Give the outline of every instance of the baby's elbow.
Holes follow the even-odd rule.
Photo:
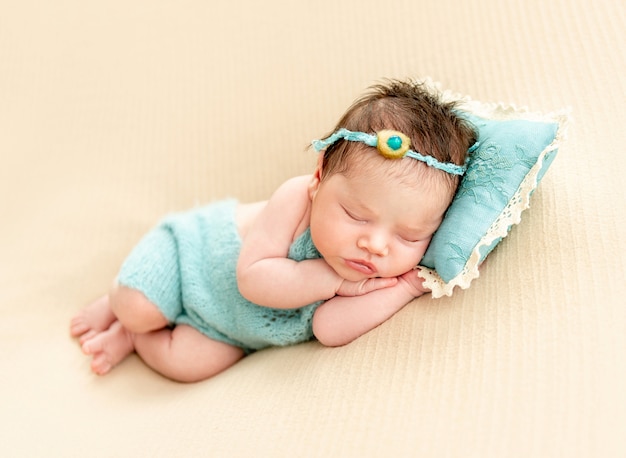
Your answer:
[[[342,335],[338,326],[325,320],[323,315],[316,312],[314,316],[312,325],[315,338],[323,345],[329,347],[337,347],[345,345],[354,339],[346,339],[346,336]]]
[[[236,273],[236,278],[238,290],[242,297],[249,301],[254,302],[254,288],[251,286],[252,282],[249,274],[248,276],[246,270],[238,266]]]
[[[332,336],[314,329],[314,335],[317,340],[323,345],[327,347],[339,347],[344,345],[348,342],[341,341]]]

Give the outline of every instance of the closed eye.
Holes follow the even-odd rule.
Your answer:
[[[422,242],[426,240],[425,238],[421,236],[417,236],[413,234],[399,234],[400,239],[408,243],[417,243]]]
[[[342,207],[342,208],[346,215],[353,220],[359,222],[365,222],[366,220],[355,214],[343,206]]]

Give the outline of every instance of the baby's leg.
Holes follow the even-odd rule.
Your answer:
[[[165,327],[169,324],[167,319],[156,305],[151,302],[143,293],[137,290],[119,285],[114,288],[110,295],[110,307],[115,316],[122,324],[126,329],[132,333],[145,333],[161,329]]]
[[[100,322],[97,329],[92,327],[86,339],[82,343],[83,352],[93,356],[91,367],[95,373],[102,375],[107,373],[127,356],[135,350],[147,365],[168,378],[183,382],[191,382],[206,379],[222,371],[232,365],[245,355],[242,349],[210,339],[190,326],[181,325],[171,329],[167,328],[168,321],[158,308],[153,304],[139,291],[119,286],[110,295],[89,306],[90,314],[112,316],[112,322],[102,331],[105,319]]]
[[[244,356],[244,350],[209,338],[192,327],[185,325],[179,325],[172,329],[165,329],[145,334],[134,334],[133,339],[135,349],[147,365],[168,378],[182,382],[193,382],[206,379],[230,367]]]
[[[156,306],[149,301],[141,292],[129,288],[118,286],[109,295],[102,298],[87,307],[72,321],[71,330],[72,335],[79,336],[83,352],[88,355],[92,355],[91,367],[94,372],[100,375],[106,374],[134,350],[133,338],[135,333],[146,333],[161,329],[168,325],[168,321]]]

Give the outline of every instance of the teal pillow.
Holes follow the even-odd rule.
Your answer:
[[[435,234],[421,262],[421,276],[425,278],[425,285],[433,291],[433,297],[451,295],[456,285],[466,289],[479,274],[478,268],[485,258],[507,234],[511,227],[520,222],[522,211],[529,207],[530,197],[555,157],[558,147],[564,136],[567,115],[565,111],[544,115],[532,113],[501,105],[491,105],[467,100],[461,106],[461,115],[467,118],[475,127],[478,133],[479,146],[471,155],[466,173],[440,227]]]

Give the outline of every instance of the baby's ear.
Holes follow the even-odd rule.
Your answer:
[[[321,182],[322,172],[322,168],[324,153],[320,151],[316,167],[312,175],[311,180],[308,187],[309,192],[309,196],[312,201],[318,189]]]
[[[316,171],[311,177],[311,179],[308,186],[308,191],[310,200],[313,200],[319,188],[321,181],[320,176]]]
[[[316,167],[314,174],[315,175],[321,180],[323,165],[324,157],[325,153],[326,152],[322,151],[318,153],[318,155]]]

